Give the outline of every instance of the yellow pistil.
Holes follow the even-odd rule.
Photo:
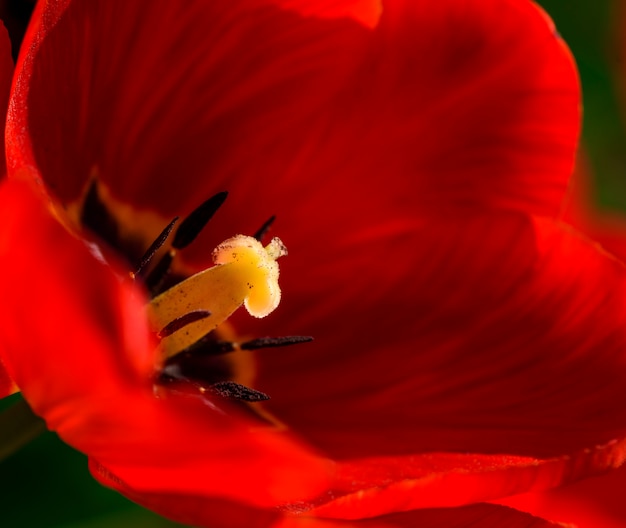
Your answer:
[[[216,265],[190,277],[154,298],[149,304],[150,317],[157,329],[161,330],[173,321],[193,312],[210,312],[209,316],[190,323],[162,338],[161,344],[165,357],[171,357],[199,340],[231,316],[233,312],[243,304],[252,316],[260,318],[265,317],[277,307],[280,301],[281,293],[278,283],[279,269],[276,259],[288,253],[280,239],[275,238],[264,248],[260,242],[250,236],[238,235],[221,243],[213,252],[213,260]]]

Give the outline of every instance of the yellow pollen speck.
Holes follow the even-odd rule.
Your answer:
[[[238,235],[219,244],[213,252],[213,260],[216,265],[190,277],[154,298],[148,305],[151,319],[159,331],[175,320],[195,311],[208,311],[212,315],[186,325],[160,340],[166,357],[170,357],[188,347],[213,330],[243,304],[251,315],[260,318],[267,316],[279,305],[281,293],[278,283],[279,269],[276,259],[288,253],[280,239],[275,238],[264,248],[260,242],[250,236]]]

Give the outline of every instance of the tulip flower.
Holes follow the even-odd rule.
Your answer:
[[[553,526],[552,522],[485,501],[555,486],[621,465],[626,441],[626,272],[621,261],[564,222],[561,215],[579,135],[580,95],[575,64],[546,14],[529,0],[359,0],[331,2],[304,0],[191,0],[187,1],[49,0],[37,4],[13,77],[6,127],[7,181],[0,189],[5,220],[0,229],[3,313],[0,358],[34,413],[71,446],[87,454],[94,478],[173,520],[199,526],[351,527]],[[262,236],[269,228],[282,242]]]

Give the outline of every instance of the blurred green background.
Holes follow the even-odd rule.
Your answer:
[[[86,457],[67,446],[54,433],[45,433],[15,454],[0,463],[0,495],[1,527],[6,528],[62,528],[172,528],[180,526],[143,509],[114,492],[99,485],[88,473]],[[19,394],[0,402],[0,409],[12,404],[19,399]]]
[[[583,126],[583,145],[588,155],[597,189],[597,199],[602,208],[626,211],[626,65],[623,60],[626,49],[625,22],[626,6],[623,0],[539,0],[538,2],[553,18],[559,31],[572,50],[577,62],[582,82],[584,115]]]
[[[543,0],[539,2],[554,19],[560,32],[571,48],[578,62],[583,86],[585,113],[583,139],[597,184],[598,200],[604,208],[626,210],[626,131],[625,126],[626,80],[626,68],[622,61],[620,25],[619,0]],[[88,474],[86,458],[65,445],[52,433],[47,433],[8,459],[0,463],[0,510],[2,514],[2,526],[9,528],[57,527],[70,528],[171,528],[177,526],[135,505],[113,492],[98,485]],[[0,14],[18,41],[28,15],[31,2],[27,0],[0,1]]]

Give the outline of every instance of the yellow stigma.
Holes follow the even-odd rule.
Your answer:
[[[161,344],[166,357],[171,357],[194,343],[213,330],[243,304],[251,315],[260,318],[267,316],[279,305],[281,293],[278,283],[279,269],[276,259],[288,253],[280,239],[275,238],[264,248],[260,242],[250,236],[238,235],[221,243],[213,252],[213,261],[217,265],[190,277],[154,298],[149,304],[150,317],[157,329],[161,330],[173,321],[193,312],[203,311],[210,312],[209,316],[190,323],[162,338]]]

